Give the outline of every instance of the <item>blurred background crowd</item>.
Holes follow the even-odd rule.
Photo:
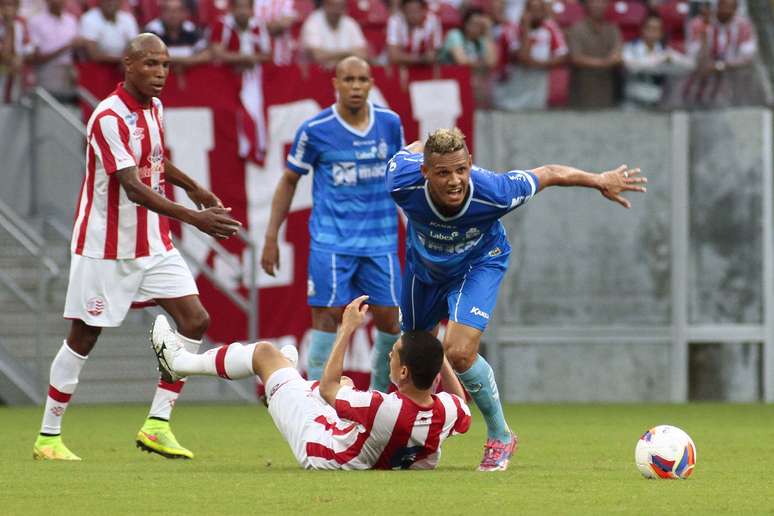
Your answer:
[[[118,63],[126,43],[141,30],[156,33],[168,44],[176,73],[184,73],[186,67],[206,63],[223,64],[245,70],[271,60],[275,65],[314,63],[329,67],[344,55],[358,54],[378,65],[421,66],[458,65],[470,67],[477,107],[513,110],[557,108],[596,109],[620,106],[631,108],[719,107],[767,103],[769,95],[757,61],[756,32],[740,0],[585,0],[328,0],[231,0],[0,0],[0,90],[4,102],[13,101],[24,88],[39,84],[61,100],[74,100],[77,60]]]

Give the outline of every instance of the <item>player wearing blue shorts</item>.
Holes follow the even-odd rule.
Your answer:
[[[334,342],[344,307],[353,299],[361,295],[368,295],[377,332],[373,353],[372,390],[386,391],[389,387],[389,353],[399,334],[398,311],[401,272],[397,254],[398,221],[396,208],[386,189],[384,179],[387,162],[404,144],[400,116],[389,110],[375,106],[367,100],[373,82],[369,65],[361,58],[349,57],[338,63],[333,84],[337,93],[337,103],[303,123],[298,130],[287,160],[286,169],[275,192],[262,258],[262,268],[271,276],[279,265],[278,231],[288,212],[299,178],[313,171],[313,206],[309,227],[311,240],[308,273],[308,302],[312,311],[312,331],[307,370],[309,379],[319,379]]]
[[[505,471],[518,442],[505,421],[492,368],[478,352],[481,337],[493,312],[498,288],[506,270],[511,249],[499,219],[549,186],[579,186],[598,189],[605,197],[628,208],[631,204],[620,194],[625,191],[645,191],[646,178],[638,176],[639,170],[622,167],[596,175],[566,166],[547,165],[528,171],[516,170],[499,174],[474,166],[462,133],[457,129],[442,129],[430,134],[425,143],[415,142],[394,156],[388,166],[386,182],[392,197],[408,218],[406,269],[404,274],[400,307],[402,331],[431,330],[444,318],[449,320],[444,340],[446,357],[483,414],[487,426],[488,437],[479,471]]]

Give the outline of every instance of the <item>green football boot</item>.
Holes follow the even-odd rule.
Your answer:
[[[33,459],[38,460],[54,460],[77,461],[81,461],[82,459],[70,451],[63,443],[61,435],[49,436],[38,435],[33,447]]]
[[[155,453],[171,459],[193,459],[194,455],[191,451],[181,446],[176,439],[170,428],[169,422],[148,418],[136,436],[136,446],[141,449],[151,453]]]

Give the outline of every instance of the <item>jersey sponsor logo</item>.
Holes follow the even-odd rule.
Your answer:
[[[357,175],[359,180],[367,181],[374,179],[383,179],[386,173],[386,168],[384,164],[378,163],[371,165],[361,165],[358,167],[358,171]]]
[[[475,306],[471,308],[470,313],[483,318],[489,320],[490,317],[489,314],[479,309],[479,308]]]
[[[473,239],[477,237],[481,234],[481,231],[476,227],[471,227],[466,231],[465,236],[466,239]]]
[[[357,168],[355,162],[341,162],[339,163],[333,163],[332,170],[333,180],[334,186],[352,186],[357,184]]]
[[[493,257],[495,257],[501,254],[502,252],[501,248],[500,247],[496,247],[489,251],[488,256]]]
[[[97,296],[92,298],[88,300],[86,304],[86,308],[88,313],[93,316],[97,316],[101,315],[104,311],[106,305],[105,300],[101,297]]]
[[[452,243],[440,242],[419,233],[417,233],[417,237],[420,243],[427,249],[431,251],[435,251],[450,254],[462,254],[470,250],[478,244],[482,237],[480,237],[474,240],[463,241],[456,243]]]
[[[459,232],[454,231],[450,234],[441,233],[436,231],[430,230],[429,232],[429,236],[434,239],[448,241],[452,241],[456,240],[459,236]]]
[[[362,151],[355,151],[355,158],[358,160],[370,160],[378,158],[378,151],[376,146],[372,146],[370,149]]]
[[[371,146],[376,144],[376,140],[356,140],[352,142],[354,147],[363,146],[367,146],[365,145]]]
[[[397,164],[394,160],[390,160],[389,165],[389,171],[392,172],[397,168]]]
[[[128,125],[135,125],[137,121],[138,117],[138,115],[134,112],[130,113],[124,117],[125,121]]]

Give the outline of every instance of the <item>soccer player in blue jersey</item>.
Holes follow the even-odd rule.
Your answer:
[[[408,218],[406,269],[404,275],[400,306],[402,331],[418,330],[431,331],[443,318],[449,320],[444,339],[446,357],[483,414],[487,427],[488,437],[479,471],[501,471],[506,469],[518,442],[505,421],[492,368],[478,352],[481,337],[494,308],[497,290],[507,268],[511,249],[499,219],[549,186],[579,186],[598,189],[605,197],[628,208],[631,203],[620,194],[626,191],[645,192],[646,178],[639,176],[639,169],[630,169],[625,166],[599,174],[588,173],[568,166],[548,165],[527,171],[515,170],[500,175],[474,166],[462,133],[457,129],[440,129],[429,136],[424,144],[415,142],[394,156],[388,166],[386,181],[392,197]]]
[[[371,104],[367,99],[373,83],[369,65],[359,57],[348,57],[338,63],[333,84],[337,94],[337,103],[303,123],[297,132],[286,163],[286,169],[276,188],[262,255],[262,268],[272,276],[279,265],[278,231],[288,212],[298,182],[303,175],[313,172],[313,206],[309,227],[311,239],[308,272],[308,300],[312,313],[312,331],[307,370],[309,379],[319,379],[333,345],[344,307],[354,298],[364,294],[370,296],[371,309],[377,332],[373,351],[372,390],[386,391],[389,387],[389,353],[399,334],[398,309],[400,282],[400,264],[397,257],[398,218],[396,208],[387,191],[384,180],[387,162],[404,144],[400,118],[395,112]]]

